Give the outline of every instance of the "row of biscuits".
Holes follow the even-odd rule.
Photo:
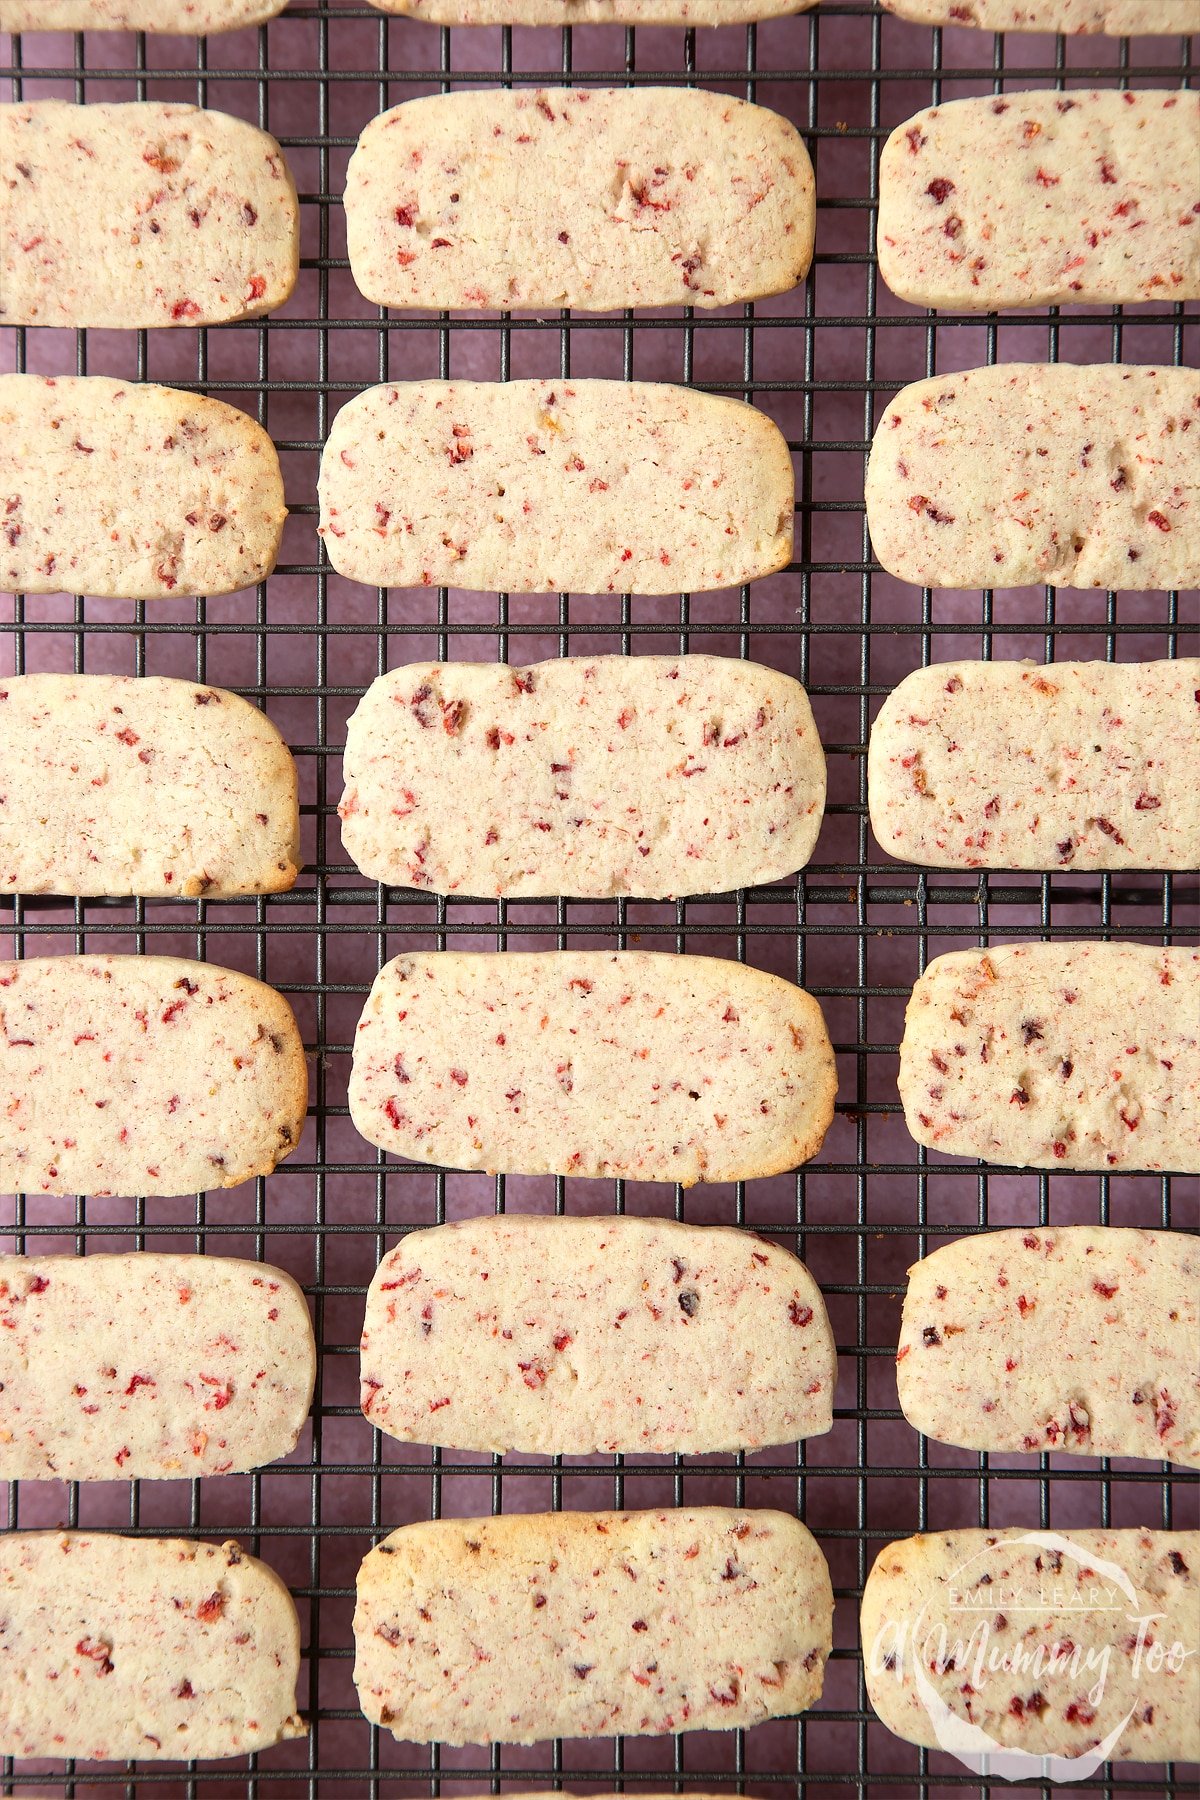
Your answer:
[[[818,0],[370,0],[380,10],[447,26],[498,24],[523,25],[566,25],[592,23],[712,25],[766,20],[809,10]],[[959,25],[995,31],[1048,31],[1068,33],[1179,34],[1195,27],[1193,0],[881,0],[886,10],[902,19],[934,25]],[[129,30],[204,34],[263,24],[282,13],[288,0],[0,0],[0,30]]]
[[[587,380],[427,381],[381,385],[357,395],[336,417],[321,459],[319,531],[334,570],[364,584],[508,592],[694,593],[740,585],[787,567],[793,551],[794,480],[788,443],[774,423],[750,404],[667,384]],[[877,428],[866,477],[867,518],[876,555],[890,574],[929,586],[990,588],[1031,584],[1134,590],[1182,588],[1200,581],[1199,376],[1185,368],[1003,364],[915,382],[893,397]],[[50,377],[0,375],[0,584],[8,591],[152,600],[231,593],[265,579],[273,571],[287,514],[277,453],[266,433],[237,408],[204,397],[97,376]]]
[[[699,89],[480,90],[414,99],[377,116],[363,131],[348,167],[344,197],[350,269],[363,295],[382,306],[450,310],[571,308],[592,311],[683,305],[710,308],[786,292],[804,279],[812,260],[815,226],[814,172],[798,130],[774,111]],[[1184,300],[1200,296],[1200,231],[1191,176],[1200,147],[1200,97],[1185,90],[1045,91],[961,100],[921,111],[891,134],[880,159],[879,270],[900,298],[969,311],[1075,301]],[[220,112],[158,102],[74,104],[53,100],[0,107],[0,237],[0,319],[11,325],[181,327],[261,317],[287,301],[299,275],[299,202],[283,150],[269,134]]]

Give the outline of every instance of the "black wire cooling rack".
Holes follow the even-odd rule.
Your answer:
[[[867,1708],[857,1647],[857,1598],[874,1555],[891,1537],[952,1524],[1194,1524],[1195,1478],[1151,1466],[1041,1457],[983,1458],[920,1440],[898,1414],[892,1365],[905,1267],[934,1242],[993,1225],[1079,1222],[1195,1226],[1195,1182],[992,1170],[917,1152],[898,1116],[896,1050],[907,992],[930,956],[950,947],[1019,937],[1132,936],[1148,942],[1194,942],[1198,891],[1181,877],[932,875],[883,860],[867,826],[865,743],[880,698],[913,666],[954,656],[1141,659],[1183,652],[1195,597],[1037,592],[932,594],[890,580],[871,563],[862,505],[864,459],[875,418],[903,381],[988,360],[1184,361],[1197,313],[1149,307],[936,317],[891,300],[872,262],[879,147],[890,128],[931,100],[1029,85],[1180,85],[1196,77],[1191,41],[995,37],[905,25],[867,7],[825,2],[816,12],[736,30],[439,30],[354,5],[296,4],[268,27],[198,43],[121,34],[0,39],[13,98],[186,98],[261,122],[282,139],[302,193],[303,265],[297,296],[272,320],[195,333],[7,331],[6,367],[157,379],[229,398],[256,415],[280,444],[292,512],[279,571],[256,592],[227,599],[127,605],[77,597],[16,598],[0,646],[9,666],[189,675],[233,687],[265,706],[291,740],[302,770],[307,871],[293,893],[255,902],[81,903],[4,899],[15,954],[86,948],[188,953],[255,972],[294,1001],[313,1061],[313,1107],[298,1154],[266,1183],[188,1201],[10,1200],[0,1223],[10,1245],[35,1250],[192,1249],[264,1257],[293,1271],[310,1293],[322,1356],[311,1426],[291,1459],[255,1475],[187,1484],[11,1485],[5,1522],[237,1536],[288,1580],[302,1615],[308,1741],[233,1765],[3,1766],[2,1791],[28,1795],[414,1796],[556,1785],[768,1793],[852,1787],[864,1795],[985,1792],[992,1784],[890,1737]],[[364,883],[342,853],[335,811],[346,717],[371,677],[392,665],[431,656],[526,661],[557,653],[693,650],[753,657],[799,675],[808,686],[829,756],[831,805],[813,863],[795,882],[673,905],[450,902]],[[826,1291],[842,1358],[834,1431],[796,1451],[702,1458],[477,1459],[382,1441],[358,1414],[356,1352],[365,1288],[378,1258],[405,1230],[491,1209],[619,1210],[746,1225],[800,1250]],[[443,1752],[394,1743],[360,1719],[350,1678],[353,1573],[370,1543],[398,1524],[445,1513],[707,1503],[781,1506],[806,1518],[830,1559],[838,1598],[836,1644],[819,1710],[746,1733]],[[797,978],[822,1000],[840,1058],[839,1114],[819,1160],[791,1178],[684,1192],[634,1184],[496,1180],[382,1162],[349,1126],[345,1090],[353,1025],[377,966],[402,947],[626,946],[730,955]],[[797,294],[712,315],[384,318],[355,294],[342,249],[341,180],[358,131],[381,108],[417,94],[494,83],[703,84],[775,106],[802,128],[817,170],[819,220],[815,269]],[[381,378],[566,374],[671,379],[754,400],[785,428],[797,458],[797,559],[788,571],[740,592],[663,601],[366,590],[333,576],[315,538],[315,464],[331,418],[346,397]],[[1169,1768],[1125,1766],[1078,1792],[1178,1794],[1187,1781]]]

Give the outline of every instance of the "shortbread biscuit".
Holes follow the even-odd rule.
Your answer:
[[[296,881],[299,854],[296,768],[282,737],[261,711],[232,693],[171,678],[35,674],[0,679],[0,891],[25,893],[219,897],[286,890]]]
[[[731,658],[691,656],[561,658],[523,668],[463,663],[408,665],[376,680],[350,719],[344,763],[346,787],[340,804],[343,844],[358,867],[371,879],[452,894],[662,898],[748,887],[789,875],[809,862],[824,814],[825,760],[807,696],[798,682],[770,668]]]
[[[711,308],[788,291],[804,278],[812,258],[816,196],[811,164],[797,129],[776,113],[748,102],[696,89],[581,89],[480,89],[414,99],[376,117],[363,132],[347,172],[345,195],[348,252],[353,276],[366,298],[391,307],[467,309],[571,308],[595,312],[631,307],[684,305]]]
[[[1040,31],[1073,34],[1180,34],[1197,29],[1196,0],[880,0],[884,9],[911,21],[933,25],[954,24],[994,31]]]
[[[861,1610],[861,1638],[868,1695],[883,1724],[908,1742],[978,1755],[1023,1752],[1030,1766],[1006,1765],[1007,1778],[1080,1779],[1079,1768],[1048,1771],[1033,1760],[1043,1757],[1148,1762],[1197,1759],[1200,1748],[1200,1531],[1074,1529],[1062,1533],[1015,1528],[971,1529],[911,1537],[881,1551],[866,1583]]]
[[[1142,1457],[1200,1468],[1200,1242],[1184,1233],[1082,1226],[1039,1228],[983,1232],[942,1246],[910,1269],[897,1354],[899,1403],[914,1428],[939,1441],[976,1450]]]
[[[288,0],[0,0],[0,29],[9,31],[58,30],[129,30],[187,35],[210,34],[264,23],[282,11]]]
[[[361,1406],[370,1422],[395,1438],[468,1450],[584,1455],[598,1451],[698,1454],[786,1443],[830,1430],[837,1354],[820,1290],[803,1264],[788,1251],[745,1232],[632,1217],[584,1218],[495,1214],[408,1235],[381,1263],[368,1293],[361,1349]]]
[[[792,551],[794,484],[788,443],[769,417],[745,403],[667,384],[584,381],[422,382],[374,387],[347,403],[335,420],[320,463],[321,535],[337,572],[369,584],[536,592],[673,593],[732,587],[786,567]]]
[[[904,580],[942,588],[1048,586],[1137,590],[1183,588],[1200,581],[1200,456],[1200,375],[1189,369],[1121,365],[1003,364],[923,380],[902,390],[888,407],[875,434],[866,480],[867,513],[875,554],[886,570]]]
[[[749,1179],[793,1168],[816,1154],[832,1119],[837,1070],[821,1010],[809,994],[778,977],[723,959],[634,951],[609,952],[435,953],[400,955],[378,974],[357,1029],[348,1099],[354,1123],[366,1139],[396,1155],[462,1169],[695,1183]]]
[[[689,27],[747,23],[804,12],[818,0],[370,0],[381,11],[405,14],[441,25],[569,25],[594,23],[683,25]]]
[[[313,1334],[303,1294],[291,1276],[269,1265],[210,1255],[0,1256],[0,1478],[89,1480],[200,1477],[253,1469],[293,1450],[309,1411],[316,1369]]]
[[[1200,152],[1200,94],[1172,90],[1042,91],[967,98],[923,110],[892,132],[881,155],[878,242],[879,273],[898,297],[930,307],[972,310],[1077,302],[1180,301],[1200,297],[1200,218],[1195,209]]]
[[[1143,663],[950,662],[914,671],[888,696],[870,734],[868,792],[872,829],[886,853],[905,861],[936,868],[1075,869],[1196,869],[1200,864],[1200,799],[1195,776],[1200,762],[1200,658]]]
[[[1200,951],[1125,943],[1009,943],[938,956],[919,979],[909,1002],[900,1052],[899,1089],[909,1130],[919,1143],[940,1151],[1029,1168],[1200,1172]]]
[[[419,1523],[397,1530],[366,1557],[359,1571],[354,1625],[358,1697],[366,1717],[407,1741],[530,1743],[555,1737],[638,1736],[738,1727],[801,1711],[819,1698],[831,1642],[832,1594],[826,1561],[805,1526],[780,1512],[713,1508],[661,1512],[532,1514]]]
[[[0,324],[130,328],[207,325],[264,315],[288,300],[299,272],[298,197],[283,153],[273,136],[224,113],[158,102],[72,104],[49,100],[0,107]]]
[[[162,387],[95,376],[51,378],[9,373],[0,377],[0,582],[7,591],[87,593],[106,598],[152,599],[229,593],[254,585],[272,573],[287,513],[279,460],[270,436],[244,412],[219,401]]]
[[[235,1185],[253,1176],[267,1174],[297,1146],[306,1112],[307,1076],[304,1052],[291,1008],[277,991],[239,972],[174,957],[86,955],[47,957],[0,963],[0,1192],[170,1196]]]
[[[294,1704],[300,1657],[299,1621],[289,1592],[272,1570],[236,1545],[80,1531],[21,1531],[0,1536],[0,1753],[12,1756],[146,1761],[241,1756],[306,1734]]]

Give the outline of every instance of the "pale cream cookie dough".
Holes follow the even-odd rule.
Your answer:
[[[281,13],[288,0],[0,0],[0,30],[12,31],[57,30],[128,30],[186,35],[211,34],[264,23]]]
[[[941,1442],[987,1452],[1057,1452],[1077,1455],[1139,1457],[1200,1468],[1200,1242],[1186,1233],[1089,1226],[1038,1227],[977,1233],[942,1246],[910,1268],[896,1357],[900,1406],[912,1427]]]
[[[882,1550],[866,1582],[861,1609],[861,1636],[868,1697],[883,1724],[908,1743],[972,1752],[1020,1751],[1031,1757],[1079,1758],[1099,1750],[1099,1760],[1159,1762],[1200,1758],[1200,1531],[1069,1529],[1062,1533],[997,1527],[914,1536]],[[1021,1773],[1046,1777],[1034,1763]]]
[[[819,1005],[806,992],[777,977],[728,960],[637,951],[564,953],[420,953],[397,956],[377,976],[356,1032],[348,1102],[354,1123],[367,1140],[398,1156],[457,1168],[694,1183],[749,1179],[791,1169],[815,1155],[832,1120],[836,1087],[835,1059]]]
[[[361,1406],[371,1423],[393,1437],[460,1449],[582,1455],[597,1451],[695,1454],[760,1447],[822,1434],[831,1428],[837,1356],[822,1296],[806,1267],[791,1253],[748,1232],[632,1217],[558,1218],[507,1213],[408,1234],[382,1261],[368,1293],[361,1349]]]
[[[307,1069],[299,1032],[288,1002],[271,987],[233,970],[169,956],[61,955],[0,963],[0,1191],[45,1194],[177,1195],[227,1187],[269,1172],[298,1145],[307,1102]]]
[[[253,1469],[287,1455],[296,1445],[310,1407],[317,1360],[305,1297],[292,1277],[270,1265],[215,1255],[139,1253],[0,1257],[0,1480],[188,1479]]]
[[[241,410],[216,400],[163,387],[96,376],[58,378],[9,373],[0,377],[0,584],[9,591],[35,593],[76,592],[107,598],[147,599],[224,594],[253,586],[273,572],[287,512],[278,455],[268,434]]]
[[[934,25],[953,24],[987,30],[1122,35],[1157,34],[1182,34],[1200,28],[1197,0],[880,0],[884,9],[910,21]]]
[[[34,674],[0,678],[0,891],[22,893],[213,898],[290,890],[298,873],[299,821],[296,766],[278,731],[260,710],[231,692],[171,678],[94,675]]]
[[[369,388],[341,409],[327,439],[320,470],[320,534],[337,572],[366,584],[513,591],[659,594],[727,588],[785,568],[792,553],[794,480],[787,440],[767,415],[740,401],[667,384],[594,380],[498,382],[425,381]]]
[[[151,102],[75,104],[47,100],[0,107],[0,325],[133,328],[207,325],[265,315],[285,302],[294,288],[300,265],[297,194],[283,153],[275,138],[237,118],[188,105]]]
[[[404,1741],[458,1744],[725,1730],[804,1710],[819,1697],[832,1634],[832,1592],[825,1558],[804,1525],[780,1512],[713,1508],[657,1512],[536,1514],[448,1520],[404,1526],[369,1553],[359,1570],[354,1627],[356,1688],[365,1716]]]
[[[301,1655],[299,1621],[290,1594],[272,1570],[236,1545],[81,1531],[9,1531],[0,1536],[0,1754],[27,1757],[157,1761],[242,1756],[306,1734],[294,1702]]]
[[[939,868],[1195,870],[1200,864],[1200,802],[1195,771],[1200,765],[1200,658],[1143,663],[948,662],[913,671],[888,695],[872,729],[868,757],[868,795],[872,829],[886,853],[903,861]]]
[[[866,477],[867,514],[875,555],[889,573],[915,583],[943,588],[1048,586],[1140,590],[1186,588],[1200,580],[1200,375],[1187,368],[1117,365],[1009,364],[934,377],[905,387],[890,403],[875,434]]]
[[[1026,1168],[1200,1172],[1200,951],[1127,943],[1007,943],[937,956],[917,982],[907,1009],[900,1053],[899,1089],[909,1130],[918,1143],[941,1151]]]
[[[815,188],[809,155],[795,126],[767,108],[710,91],[670,88],[542,90],[493,88],[416,98],[378,116],[365,128],[348,168],[345,193],[348,253],[354,278],[367,299],[391,307],[469,309],[571,308],[596,312],[632,307],[685,305],[710,308],[787,291],[801,282],[811,262],[815,225]]]
[[[495,25],[538,25],[565,26],[598,23],[698,27],[748,23],[801,13],[816,4],[818,0],[369,0],[381,11],[404,14],[438,24],[452,26]]]
[[[339,808],[345,850],[371,879],[451,894],[675,897],[751,886],[789,875],[809,862],[824,813],[825,760],[807,697],[799,682],[761,664],[700,655],[567,657],[523,667],[462,663],[407,665],[375,680],[350,719],[344,761],[345,787]],[[473,797],[466,810],[455,803],[465,792]]]
[[[1045,90],[968,98],[926,109],[895,129],[881,153],[878,229],[879,273],[898,297],[930,307],[970,310],[1082,302],[1184,301],[1200,296],[1200,214],[1196,206],[1200,160],[1200,95],[1185,90],[1059,91]]]

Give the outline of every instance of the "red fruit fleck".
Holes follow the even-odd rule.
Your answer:
[[[949,195],[956,190],[954,182],[946,178],[935,178],[927,187],[926,192],[938,205],[943,204]]]
[[[183,299],[175,303],[172,308],[171,317],[175,322],[186,318],[194,318],[200,315],[200,307],[196,302],[190,299]]]
[[[104,1676],[113,1671],[114,1666],[109,1655],[112,1645],[105,1642],[84,1637],[77,1642],[75,1649],[77,1654],[96,1663],[96,1672],[98,1676]]]
[[[1018,1309],[1022,1317],[1026,1316],[1036,1309],[1037,1304],[1036,1300],[1029,1300],[1024,1294],[1018,1297]]]
[[[29,1284],[29,1292],[36,1294],[40,1294],[47,1290],[50,1284],[49,1279],[39,1275],[32,1278]]]
[[[1161,511],[1151,510],[1147,516],[1149,521],[1164,533],[1168,533],[1172,530],[1171,523]]]
[[[790,1321],[794,1326],[803,1327],[812,1321],[813,1311],[811,1307],[802,1304],[794,1298],[789,1304],[788,1312]]]
[[[957,215],[950,215],[943,224],[943,232],[948,238],[955,239],[960,235],[962,228],[962,219]]]
[[[212,1594],[198,1606],[196,1615],[199,1620],[206,1623],[212,1622],[221,1617],[225,1608],[225,1596],[218,1591]]]
[[[139,1387],[146,1387],[153,1388],[157,1385],[153,1378],[135,1373],[131,1378],[125,1392],[126,1397],[132,1396]]]
[[[1038,184],[1044,187],[1051,187],[1059,185],[1061,178],[1057,176],[1052,176],[1040,166],[1036,172],[1035,178]]]
[[[1100,177],[1102,184],[1116,184],[1117,176],[1110,161],[1103,157],[1100,162]]]
[[[414,217],[414,209],[410,206],[400,206],[395,209],[395,220],[398,225],[405,228],[412,228],[415,222]]]
[[[909,145],[910,153],[916,155],[928,139],[915,125],[906,131],[906,138]]]

